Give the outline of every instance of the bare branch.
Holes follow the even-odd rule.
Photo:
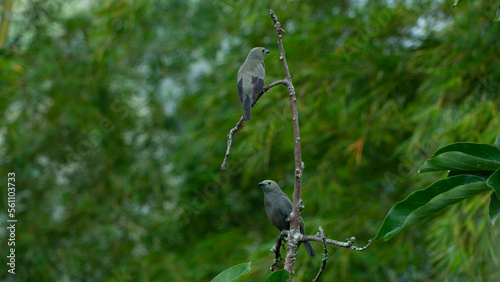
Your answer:
[[[358,251],[363,251],[370,245],[371,239],[366,246],[360,247],[354,247],[355,237],[351,237],[344,242],[326,238],[323,229],[319,226],[319,235],[311,236],[301,234],[299,221],[300,213],[304,207],[301,198],[301,188],[304,165],[301,158],[301,147],[299,127],[299,119],[296,102],[296,94],[286,60],[282,39],[282,35],[285,31],[278,21],[274,12],[270,9],[270,15],[273,21],[278,37],[278,45],[285,78],[281,80],[273,82],[263,89],[254,102],[253,107],[258,100],[272,87],[282,84],[286,86],[290,101],[290,107],[292,115],[294,142],[294,151],[295,171],[293,201],[293,208],[290,217],[290,230],[283,230],[280,235],[276,238],[276,245],[270,250],[276,255],[271,270],[272,271],[278,267],[279,262],[282,262],[280,249],[283,244],[284,236],[287,236],[287,243],[285,263],[285,268],[290,274],[290,282],[293,278],[294,274],[294,268],[298,246],[301,242],[310,241],[322,242],[324,246],[324,256],[321,267],[314,281],[318,280],[325,268],[328,258],[328,251],[327,244],[332,244],[341,247],[349,248]],[[232,137],[234,133],[243,127],[243,117],[241,117],[235,127],[231,129],[228,135],[227,148],[224,160],[221,166],[221,170],[225,170],[226,163],[231,149]]]
[[[269,250],[274,253],[275,253],[275,258],[271,267],[271,271],[274,271],[278,266],[280,261],[281,263],[282,261],[282,259],[280,249],[282,245],[282,242],[287,233],[287,231],[286,230],[282,230],[282,231],[278,237],[276,238],[276,242],[274,246]]]
[[[274,11],[270,10],[270,17],[272,18],[278,37],[278,45],[280,52],[280,59],[282,62],[286,85],[290,100],[290,108],[292,113],[294,144],[295,174],[293,201],[293,209],[290,218],[290,230],[293,232],[297,232],[300,236],[300,230],[298,218],[302,209],[301,198],[301,185],[302,181],[303,165],[301,157],[301,148],[299,126],[299,120],[297,108],[295,91],[287,63],[282,39],[282,35],[285,31],[277,19],[277,17]],[[300,242],[297,242],[297,236],[288,236],[287,253],[285,263],[285,269],[289,271],[292,279],[294,274],[294,268],[297,248],[295,247]]]
[[[354,243],[356,239],[355,237],[350,237],[352,238],[346,239],[346,242],[343,242],[331,239],[326,238],[326,242],[329,244],[335,245],[341,247],[349,248],[353,250],[360,251],[362,251],[369,247],[370,243],[371,245],[371,241],[370,239],[366,245],[362,247],[358,247],[354,246]],[[301,238],[301,241],[312,241],[323,242],[323,238],[321,236],[307,235],[306,235]]]
[[[239,130],[243,127],[243,115],[237,123],[236,126],[232,128],[227,136],[228,140],[227,141],[227,147],[225,156],[223,162],[221,166],[221,171],[225,171],[226,169],[226,165],[229,155],[231,148],[232,141],[232,137],[235,132]]]
[[[371,243],[371,238],[366,245],[362,247],[358,247],[354,246],[354,245],[356,238],[354,237],[348,238],[345,242],[334,240],[335,239],[324,238],[320,231],[319,235],[302,235],[297,237],[297,241],[298,243],[306,241],[326,242],[327,244],[331,244],[340,247],[348,248],[357,251],[363,251],[369,247]],[[285,237],[286,236],[292,231],[284,230],[283,232]],[[275,246],[270,250],[274,250],[276,248],[276,244]]]
[[[324,257],[322,260],[322,264],[319,270],[317,276],[312,280],[314,281],[318,281],[326,265],[328,257],[328,250],[327,246],[326,237],[321,226],[319,228],[319,236],[322,237],[324,246]]]
[[[301,235],[296,237],[297,244],[307,241],[313,241],[322,242],[324,246],[324,257],[322,261],[322,265],[316,277],[313,281],[318,281],[326,265],[328,257],[328,250],[327,245],[330,244],[337,246],[351,249],[357,251],[362,251],[368,248],[371,243],[371,239],[364,247],[358,247],[354,246],[355,239],[357,238],[353,237],[349,238],[344,242],[326,238],[326,236],[321,226],[320,225],[319,232],[315,235]],[[287,253],[288,251],[288,247],[293,243],[290,243],[293,234],[291,230],[283,230],[280,235],[276,238],[276,242],[274,246],[269,250],[275,254],[275,258],[271,267],[271,271],[277,268],[280,261],[282,261],[280,250],[284,236],[288,237],[287,238]]]
[[[242,116],[235,126],[230,130],[228,135],[227,136],[228,140],[227,141],[227,147],[224,159],[221,165],[221,171],[225,171],[227,162],[231,149],[232,142],[232,138],[233,134],[242,128],[243,128],[243,118]],[[252,105],[252,107],[254,107],[257,101],[268,91],[273,87],[281,84],[286,85],[286,84],[285,80],[280,80],[270,84],[262,90]]]

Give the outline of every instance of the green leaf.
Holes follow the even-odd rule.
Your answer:
[[[486,144],[470,143],[454,143],[440,149],[428,160],[423,164],[419,171],[420,173],[446,170],[455,171],[474,171],[495,170],[500,167],[500,150],[494,146]]]
[[[453,176],[466,174],[469,175],[475,175],[483,178],[485,182],[492,174],[492,171],[490,170],[487,171],[451,171],[448,173],[448,177],[452,177]]]
[[[218,274],[212,281],[213,282],[220,282],[235,281],[239,281],[242,277],[242,276],[250,271],[250,264],[252,263],[248,262],[250,263],[245,263],[236,265],[229,268]]]
[[[419,171],[421,173],[427,172],[442,171],[476,171],[495,170],[500,168],[500,162],[490,160],[478,157],[460,152],[446,152],[441,154],[426,161],[422,166]]]
[[[432,156],[434,157],[446,152],[461,152],[470,155],[489,160],[500,162],[500,150],[494,146],[487,144],[478,143],[462,142],[454,143],[443,147],[436,151],[436,153]]]
[[[464,199],[485,191],[489,189],[486,185],[485,181],[481,177],[470,175],[460,175],[437,181],[424,189],[416,191],[408,196],[406,199],[396,204],[388,213],[374,240],[382,238],[388,240],[400,231],[425,218],[434,217],[436,213],[448,206],[456,203]]]
[[[499,7],[497,9],[496,15],[494,21],[500,21],[500,4]]]
[[[453,7],[457,6],[462,0],[455,0]]]
[[[446,170],[453,172],[468,173],[477,172],[484,176],[489,176],[488,170],[489,171],[495,170],[500,167],[500,150],[494,146],[486,144],[472,143],[455,143],[443,147],[436,151],[434,155],[422,165],[419,171],[420,173]],[[449,175],[455,175],[460,173],[452,173]]]
[[[495,191],[496,195],[499,195],[500,198],[500,169],[498,169],[488,178],[487,183],[487,185]]]
[[[267,277],[266,282],[285,282],[289,280],[290,279],[290,275],[288,271],[283,269],[284,270],[282,270],[275,272],[272,273]]]
[[[490,219],[491,224],[493,225],[496,221],[500,214],[500,199],[497,193],[493,192],[490,197],[489,213]]]

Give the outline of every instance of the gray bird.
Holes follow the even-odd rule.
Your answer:
[[[280,188],[276,182],[271,180],[265,180],[265,181],[258,183],[261,187],[264,193],[264,197],[265,209],[267,216],[272,225],[281,231],[290,229],[290,214],[293,208],[293,204],[288,197]],[[303,242],[303,243],[307,251],[310,256],[315,256],[315,254],[312,247],[308,241]],[[305,235],[305,225],[301,217],[299,217],[300,229],[301,234]]]
[[[238,71],[237,86],[240,102],[243,103],[243,120],[246,121],[250,120],[251,116],[251,108],[258,95],[260,94],[264,85],[265,74],[264,57],[271,51],[269,51],[262,47],[256,47],[251,50],[245,61]]]

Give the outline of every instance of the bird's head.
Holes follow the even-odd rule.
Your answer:
[[[264,192],[268,192],[279,191],[281,190],[277,183],[275,181],[271,180],[266,180],[259,183],[257,184],[262,188]]]
[[[249,57],[256,57],[263,60],[266,54],[270,53],[270,51],[265,49],[266,48],[260,47],[256,47],[252,49],[249,54]]]

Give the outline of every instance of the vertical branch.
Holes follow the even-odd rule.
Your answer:
[[[278,37],[278,44],[280,52],[280,59],[283,66],[285,78],[285,83],[290,99],[290,107],[292,114],[293,125],[294,145],[295,173],[293,200],[293,210],[291,214],[290,223],[291,236],[288,236],[287,252],[285,263],[285,269],[289,271],[292,279],[294,273],[294,266],[298,243],[298,235],[300,235],[300,228],[298,218],[302,209],[301,194],[301,187],[303,168],[301,156],[301,148],[299,128],[299,120],[296,102],[295,90],[293,86],[291,76],[288,67],[283,46],[282,35],[285,31],[281,25],[277,20],[277,17],[274,12],[270,9],[270,15],[274,23]]]

